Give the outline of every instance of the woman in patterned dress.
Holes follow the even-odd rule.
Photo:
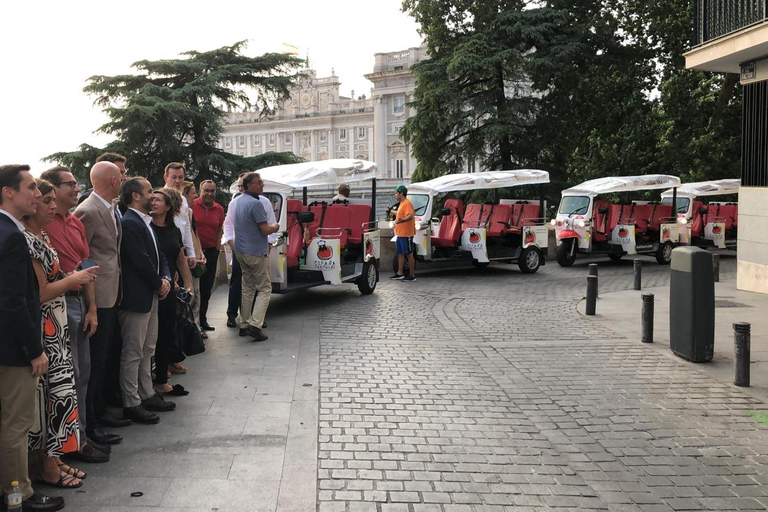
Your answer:
[[[38,202],[36,214],[23,219],[28,245],[39,284],[43,326],[42,332],[45,351],[50,361],[48,373],[39,380],[36,400],[38,412],[34,428],[30,431],[29,449],[37,453],[40,464],[40,477],[45,483],[64,488],[78,488],[87,474],[63,463],[59,457],[63,454],[77,451],[80,446],[78,412],[72,358],[69,345],[66,306],[64,295],[68,289],[96,280],[97,267],[75,272],[65,277],[60,271],[57,254],[51,246],[47,235],[42,228],[52,221],[56,207],[54,187],[48,181],[37,179],[37,185],[42,195]]]

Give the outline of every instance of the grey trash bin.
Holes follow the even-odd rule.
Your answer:
[[[708,251],[695,247],[678,247],[672,251],[670,267],[671,271],[670,288],[670,348],[676,355],[693,362],[708,362],[712,360],[714,351],[715,295],[714,290],[713,256]]]

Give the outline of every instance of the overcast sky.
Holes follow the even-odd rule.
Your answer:
[[[27,163],[33,166],[33,173],[38,174],[51,165],[38,161],[52,152],[75,150],[82,142],[103,146],[111,137],[92,133],[108,119],[82,91],[89,76],[129,73],[133,62],[144,59],[174,58],[181,52],[189,50],[206,51],[246,39],[249,43],[246,53],[253,56],[270,51],[282,51],[284,42],[297,46],[303,59],[309,51],[310,66],[322,77],[330,75],[332,67],[341,82],[341,95],[368,94],[372,84],[362,76],[373,71],[374,53],[396,51],[419,45],[421,41],[415,22],[400,10],[401,0],[332,0],[321,2],[311,0],[238,2],[216,2],[197,0],[136,0],[129,2],[74,0],[67,2],[45,0],[36,2],[0,1],[0,77],[0,164]]]

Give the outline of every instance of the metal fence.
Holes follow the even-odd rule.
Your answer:
[[[694,33],[692,45],[696,46],[729,34],[733,32],[768,19],[768,14],[766,10],[766,0],[695,0],[694,7]]]

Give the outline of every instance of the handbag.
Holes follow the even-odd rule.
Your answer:
[[[191,307],[186,301],[182,300],[177,297],[177,344],[186,356],[191,356],[199,354],[205,351],[205,344],[196,325],[193,320],[193,315]]]
[[[193,278],[199,278],[206,273],[207,269],[207,265],[201,264],[203,263],[198,262],[195,267],[191,269],[191,273]]]

